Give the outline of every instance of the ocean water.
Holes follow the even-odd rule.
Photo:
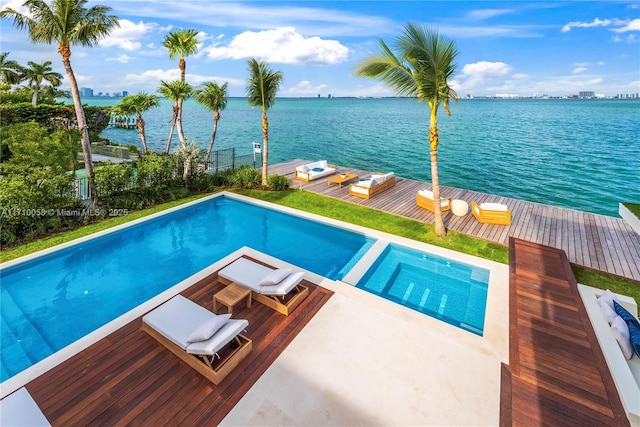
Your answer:
[[[443,185],[618,217],[618,202],[640,202],[640,100],[521,99],[515,100],[489,99],[464,99],[452,107],[452,116],[439,111],[440,144],[438,161],[440,181]],[[312,160],[327,159],[332,163],[372,171],[394,171],[398,176],[431,182],[428,140],[429,112],[427,106],[411,99],[359,99],[355,98],[291,99],[278,99],[269,112],[269,162],[274,163],[299,158]],[[262,142],[260,109],[251,107],[244,98],[231,98],[226,109],[222,111],[214,148],[236,147],[238,154],[251,154],[252,142]],[[186,138],[204,147],[208,146],[212,131],[213,115],[191,99],[185,102],[183,119]],[[145,113],[147,139],[152,150],[164,150],[169,134],[172,103],[164,99],[160,107]],[[118,143],[141,145],[136,130],[107,128],[102,135]],[[88,98],[82,101],[90,105],[116,105],[117,99]],[[180,141],[175,133],[171,147],[177,147]]]

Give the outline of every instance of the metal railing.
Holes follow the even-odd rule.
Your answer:
[[[215,173],[230,169],[234,169],[245,166],[255,167],[260,167],[262,163],[262,159],[261,154],[258,155],[250,154],[235,156],[235,148],[229,148],[227,149],[212,151],[209,161],[205,166],[206,173]],[[74,195],[82,200],[86,200],[90,199],[90,194],[88,182],[88,178],[76,178],[73,183],[73,191]]]

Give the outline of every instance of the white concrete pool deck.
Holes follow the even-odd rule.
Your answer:
[[[336,292],[224,419],[222,425],[484,425],[497,425],[499,421],[500,387],[500,363],[508,361],[508,266],[433,246],[308,214],[235,195],[230,196],[363,233],[369,236],[405,245],[491,270],[483,337],[476,335],[374,295],[343,282],[329,280],[312,273],[306,275],[306,279]],[[197,282],[244,253],[278,266],[284,264],[247,248],[242,248],[49,358],[2,384],[2,397],[111,332]]]

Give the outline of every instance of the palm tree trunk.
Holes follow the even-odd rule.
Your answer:
[[[39,89],[39,85],[36,84],[34,87],[34,92],[32,98],[32,105],[35,106],[37,105],[38,93]]]
[[[187,145],[186,144],[186,140],[183,129],[182,122],[182,111],[183,99],[179,99],[177,103],[178,107],[178,112],[176,116],[176,125],[178,133],[182,146],[182,147],[186,149]]]
[[[430,152],[432,187],[434,199],[434,212],[435,232],[436,236],[441,237],[446,236],[446,229],[443,222],[441,207],[440,189],[439,185],[438,166],[438,161],[437,161],[439,137],[437,125],[437,117],[432,110],[429,130]]]
[[[71,51],[68,46],[60,44],[58,50],[62,57],[62,61],[70,82],[70,86],[75,109],[78,127],[81,133],[81,144],[91,199],[95,207],[98,203],[97,192],[95,186],[94,176],[88,130],[86,122],[84,110],[82,106],[76,78],[72,69],[70,61]]]
[[[185,59],[181,57],[179,61],[179,67],[181,74],[181,81],[184,82],[185,82],[186,67],[186,63]]]
[[[176,102],[173,107],[173,113],[171,125],[170,132],[165,152],[168,155],[170,151],[170,148],[175,127],[177,118],[178,106]]]
[[[143,148],[143,154],[146,154],[147,150],[147,145],[145,131],[145,123],[141,115],[138,115],[136,122],[136,127],[140,136]]]
[[[268,120],[266,112],[263,111],[262,118],[263,142],[263,152],[262,175],[262,186],[267,186],[268,164]]]
[[[205,168],[208,164],[210,159],[210,157],[215,140],[217,129],[219,117],[219,113],[214,114],[214,120],[213,131],[205,161]]]

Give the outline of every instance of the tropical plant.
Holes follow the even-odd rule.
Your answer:
[[[52,62],[47,60],[43,63],[39,64],[32,61],[28,61],[28,67],[25,67],[22,75],[23,79],[28,81],[28,85],[33,88],[32,105],[37,105],[39,91],[42,85],[43,81],[49,82],[52,87],[58,87],[61,85],[61,81],[63,77],[60,73],[55,72],[51,66]]]
[[[435,209],[435,234],[441,238],[447,234],[442,218],[437,156],[438,152],[439,136],[437,112],[441,104],[447,115],[451,115],[449,104],[451,100],[458,102],[458,96],[448,83],[457,69],[454,61],[458,53],[454,42],[438,35],[437,31],[428,27],[407,23],[404,28],[402,34],[395,39],[396,55],[383,40],[379,39],[382,52],[377,55],[371,55],[367,59],[356,65],[355,71],[358,76],[378,79],[396,91],[397,95],[412,97],[427,104],[430,110],[429,139],[431,170]]]
[[[196,38],[198,31],[194,29],[178,30],[174,30],[164,37],[163,46],[168,49],[169,56],[172,60],[179,56],[179,67],[181,74],[181,81],[185,82],[186,64],[185,57],[195,54],[198,50],[198,41]]]
[[[21,76],[23,69],[16,61],[6,59],[8,58],[9,52],[4,52],[0,54],[0,79],[1,83],[8,86],[19,83],[23,80]]]
[[[202,86],[195,91],[195,100],[208,110],[213,112],[213,131],[207,153],[205,159],[205,164],[208,164],[215,140],[218,124],[220,117],[220,111],[225,109],[228,101],[227,82],[220,86],[215,82],[205,82]]]
[[[283,79],[283,74],[279,71],[273,71],[269,68],[269,64],[264,61],[258,61],[254,58],[250,58],[248,61],[250,75],[247,80],[247,85],[246,87],[249,104],[255,107],[261,107],[262,113],[263,149],[262,180],[262,185],[267,187],[268,165],[268,129],[269,127],[267,113],[268,109],[274,104],[277,91]]]
[[[95,185],[89,135],[76,78],[71,65],[71,46],[77,45],[88,46],[93,46],[119,24],[116,16],[107,14],[112,8],[105,6],[95,5],[88,9],[84,7],[88,0],[53,0],[51,7],[43,0],[27,0],[22,5],[28,9],[28,14],[22,14],[11,8],[6,8],[0,11],[0,18],[12,18],[15,26],[20,29],[27,29],[32,43],[39,43],[52,44],[55,40],[58,44],[58,51],[62,58],[63,65],[69,79],[77,120],[77,125],[81,132],[81,143],[90,191],[93,201],[97,204],[97,195]]]
[[[140,136],[144,153],[148,152],[145,130],[145,122],[142,115],[145,112],[160,105],[159,99],[156,95],[144,93],[124,96],[120,101],[112,110],[113,113],[117,115],[130,116],[136,115],[136,128]]]
[[[163,96],[174,102],[170,133],[167,145],[165,150],[165,154],[169,154],[174,128],[177,128],[178,134],[183,148],[186,148],[186,140],[183,129],[182,122],[182,109],[184,100],[190,96],[192,92],[192,87],[188,84],[179,80],[168,82],[162,81],[157,91]]]

